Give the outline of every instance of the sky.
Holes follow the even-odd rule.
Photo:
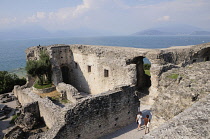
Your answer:
[[[70,30],[85,29],[108,32],[112,32],[114,34],[119,34],[124,35],[133,33],[150,28],[162,25],[177,24],[186,24],[191,25],[205,29],[210,29],[210,0],[34,0],[0,0],[0,30],[10,30],[20,28],[35,27],[39,27],[51,32],[55,32],[61,30]]]

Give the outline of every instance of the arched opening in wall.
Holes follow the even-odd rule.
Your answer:
[[[140,98],[145,96],[149,94],[149,89],[151,85],[151,80],[150,69],[151,65],[150,61],[146,58],[141,56],[137,57],[135,57],[132,62],[134,64],[136,64],[136,79],[137,79],[136,83],[136,87],[137,91],[141,92],[140,93],[139,96]]]
[[[198,55],[198,59],[201,59],[199,60],[200,62],[205,61],[210,61],[210,48],[205,48],[201,50]]]
[[[69,75],[69,68],[66,66],[62,66],[61,68],[62,74],[63,82],[67,84],[70,84]]]

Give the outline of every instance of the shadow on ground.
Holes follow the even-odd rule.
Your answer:
[[[120,138],[128,138],[126,137],[122,137],[124,133],[125,134],[130,134],[134,137],[136,136],[136,138],[141,138],[139,137],[144,135],[144,133],[144,132],[143,133],[143,134],[141,133],[136,132],[137,126],[136,122],[135,122],[131,124],[118,130],[114,132],[104,136],[98,139],[106,139],[119,138],[119,136],[121,136]],[[145,115],[149,115],[149,118],[152,119],[152,114],[150,110],[146,109],[142,111],[142,115],[144,119],[147,116]],[[144,126],[142,126],[141,130],[142,130],[141,132],[145,130],[144,129]],[[142,120],[142,124],[144,124],[143,119]],[[137,134],[135,135],[133,135],[133,134]],[[135,116],[134,119],[136,118]],[[128,133],[129,132],[131,133]]]

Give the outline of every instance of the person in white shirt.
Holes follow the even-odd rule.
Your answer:
[[[141,128],[141,124],[142,116],[142,112],[140,112],[137,114],[136,121],[138,125],[137,130],[140,130]]]

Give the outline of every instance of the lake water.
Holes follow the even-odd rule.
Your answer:
[[[6,40],[0,41],[0,71],[5,70],[9,71],[20,68],[21,67],[25,67],[26,60],[25,49],[32,46],[44,45],[59,44],[77,44],[96,45],[117,46],[131,47],[142,48],[151,48],[149,49],[166,48],[172,46],[178,46],[193,45],[210,42],[210,36],[111,36],[107,37],[76,37],[54,38],[44,38],[38,39],[16,40]]]

